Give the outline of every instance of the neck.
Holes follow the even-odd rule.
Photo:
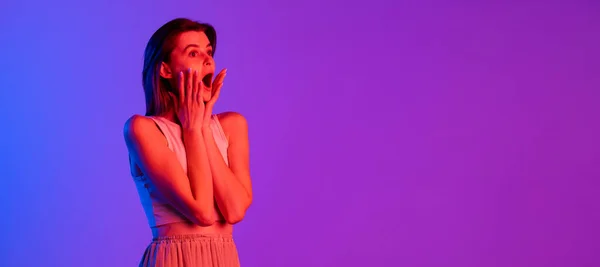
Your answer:
[[[170,110],[171,111],[168,111],[158,115],[157,116],[163,117],[177,124],[180,124],[178,119],[174,111]]]

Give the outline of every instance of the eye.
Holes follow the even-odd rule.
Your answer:
[[[191,51],[189,54],[190,57],[194,57],[198,56],[198,52],[196,51]]]
[[[213,51],[212,50],[208,50],[207,54],[211,56],[212,58],[213,54]]]

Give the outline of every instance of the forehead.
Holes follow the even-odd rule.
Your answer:
[[[181,48],[185,48],[186,46],[191,44],[195,44],[201,47],[205,47],[210,44],[210,42],[208,38],[204,32],[196,31],[187,31],[189,32],[184,32],[179,35],[177,39],[177,47],[181,49]]]

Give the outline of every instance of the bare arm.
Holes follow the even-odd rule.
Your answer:
[[[188,177],[185,173],[174,152],[169,149],[162,134],[152,119],[135,115],[127,121],[124,128],[124,136],[131,157],[141,170],[156,186],[158,193],[165,197],[171,205],[190,220],[196,224],[205,226],[213,224],[215,220],[212,215],[214,201],[212,179],[205,150],[204,139],[201,133],[193,132],[184,132],[184,139],[188,161]]]
[[[215,197],[218,206],[228,223],[234,224],[242,220],[246,212],[252,201],[252,196],[251,179],[249,169],[249,147],[247,122],[243,116],[237,113],[227,113],[223,119],[223,127],[231,133],[229,143],[228,153],[229,167],[225,162],[215,142],[212,132],[209,128],[203,130],[208,150],[208,154],[211,171],[213,175],[213,182]]]
[[[183,130],[183,141],[186,152],[188,177],[192,195],[200,209],[205,214],[204,223],[210,225],[214,223],[215,218],[212,218],[212,211],[214,208],[214,201],[212,176],[208,159],[207,150],[201,130],[194,131],[192,130],[187,131]]]

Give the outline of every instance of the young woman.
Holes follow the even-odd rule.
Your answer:
[[[140,266],[239,266],[238,252],[232,237],[233,225],[241,220],[252,201],[251,180],[249,170],[249,148],[247,122],[242,115],[231,111],[213,116],[212,110],[222,87],[227,70],[222,70],[215,76],[215,63],[213,57],[216,47],[216,32],[211,25],[180,18],[170,21],[157,30],[150,39],[146,47],[143,71],[143,87],[145,92],[146,106],[146,116],[134,115],[124,125],[124,138],[129,152],[131,171],[154,238],[143,255]]]

